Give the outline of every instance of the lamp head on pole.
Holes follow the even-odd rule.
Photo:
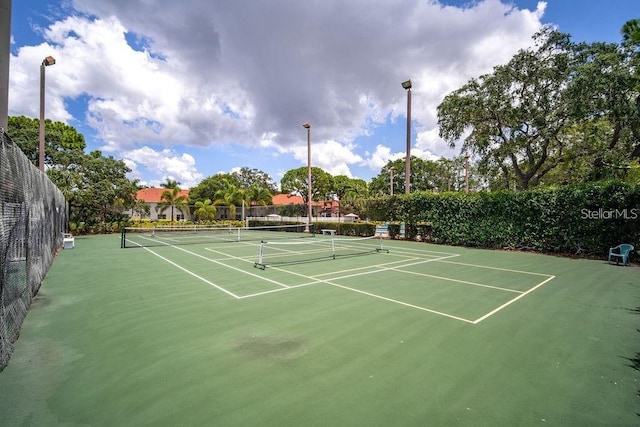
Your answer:
[[[412,88],[412,84],[411,80],[408,80],[402,83],[402,87],[407,90],[411,89]]]
[[[307,122],[304,122],[302,126],[307,129],[310,129],[311,125]]]
[[[53,65],[57,62],[55,60],[52,56],[48,56],[46,57],[45,57],[42,63],[43,66],[48,66]]]

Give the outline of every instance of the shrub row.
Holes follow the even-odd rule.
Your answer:
[[[336,230],[336,235],[353,236],[358,236],[362,237],[367,236],[372,236],[375,232],[375,224],[359,222],[316,222],[315,225],[315,232],[319,234],[324,229]]]
[[[607,253],[608,248],[624,242],[638,245],[640,234],[640,185],[618,182],[605,182],[539,189],[523,192],[483,192],[470,194],[458,193],[431,193],[421,192],[369,201],[369,219],[381,221],[391,220],[390,237],[399,235],[399,222],[405,222],[405,234],[408,239],[447,244],[487,248],[507,248],[589,255],[593,254],[602,255]]]

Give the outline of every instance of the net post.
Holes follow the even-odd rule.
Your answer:
[[[263,247],[265,242],[261,241],[259,248],[258,261],[254,264],[254,268],[260,268],[265,271],[266,266],[263,262]]]
[[[377,235],[380,242],[380,247],[378,248],[376,248],[376,252],[384,252],[389,253],[389,250],[384,248],[382,235],[381,233]]]
[[[332,259],[336,260],[335,243],[335,238],[331,238],[332,252]]]
[[[122,227],[121,234],[121,248],[125,248],[126,229],[126,227]]]

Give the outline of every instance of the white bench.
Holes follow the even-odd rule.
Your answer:
[[[72,234],[68,233],[62,233],[63,235],[63,249],[73,249],[74,247],[74,238]]]
[[[322,229],[321,231],[323,235],[334,235],[336,234],[336,230],[332,229]]]

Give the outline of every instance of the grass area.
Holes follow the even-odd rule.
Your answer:
[[[257,242],[121,249],[117,236],[76,237],[75,249],[62,251],[48,274],[28,316],[8,367],[0,375],[0,411],[3,425],[369,425],[492,425],[637,425],[640,420],[638,357],[639,353],[640,285],[639,267],[617,267],[601,261],[561,258],[535,254],[480,250],[405,242],[383,242],[390,252],[311,263],[267,267],[264,271],[253,267],[257,252]]]

